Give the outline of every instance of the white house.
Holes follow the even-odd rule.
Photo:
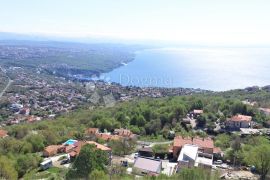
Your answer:
[[[239,115],[234,116],[231,118],[227,120],[225,124],[227,129],[232,130],[240,130],[240,128],[250,128],[251,126],[252,117],[250,116],[241,115],[237,114]]]

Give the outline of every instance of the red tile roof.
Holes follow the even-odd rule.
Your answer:
[[[213,153],[218,154],[218,153],[222,153],[222,150],[218,147],[214,147],[214,149]]]
[[[239,115],[234,116],[230,119],[228,120],[233,121],[238,121],[236,122],[244,121],[248,121],[248,122],[252,120],[252,117],[250,116],[241,115],[237,114]]]
[[[62,145],[51,145],[49,146],[48,146],[44,149],[43,154],[48,155],[46,156],[51,156],[57,154],[58,151],[61,146]]]
[[[187,137],[186,138],[181,136],[178,136],[174,138],[174,141],[173,146],[181,147],[185,145],[186,144],[192,144],[192,142],[191,138]]]
[[[73,151],[69,153],[71,157],[72,156],[73,157],[79,154],[82,147],[87,144],[92,144],[98,149],[104,151],[110,151],[112,150],[108,147],[101,144],[99,144],[93,141],[79,141],[74,144],[75,147]]]
[[[193,143],[194,145],[198,145],[199,147],[206,148],[214,148],[214,143],[212,139],[210,138],[194,138]]]
[[[193,141],[191,137],[187,137],[185,138],[181,136],[177,136],[176,138],[175,136],[174,142],[174,146],[179,147],[181,147],[185,145],[186,144],[190,144],[197,145],[201,148],[214,148],[214,143],[212,139],[210,138],[203,138],[197,137],[193,138]]]
[[[106,141],[113,140],[119,140],[121,137],[117,135],[112,135],[104,133],[99,133],[95,135],[97,136],[95,137],[102,139]]]
[[[2,138],[8,136],[8,132],[5,130],[1,130],[0,128],[0,138]]]

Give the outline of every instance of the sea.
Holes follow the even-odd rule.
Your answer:
[[[191,88],[197,88],[209,90],[220,91],[242,88],[253,86],[263,86],[270,85],[270,48],[160,48],[158,49],[149,49],[136,52],[135,59],[131,62],[120,67],[108,73],[102,74],[100,78],[110,82],[116,82],[126,86],[153,87],[167,87],[172,88],[176,87]]]

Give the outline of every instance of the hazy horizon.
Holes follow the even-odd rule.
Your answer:
[[[77,1],[67,0],[51,1],[53,0],[41,1],[28,0],[30,1],[9,0],[1,3],[0,10],[0,23],[2,24],[0,32],[6,32],[64,38],[91,38],[112,39],[122,41],[143,41],[211,45],[223,45],[227,46],[234,45],[244,46],[263,45],[270,45],[270,39],[268,33],[270,30],[270,23],[267,19],[270,15],[268,9],[270,2],[265,0],[251,1],[253,0],[244,0],[235,1],[231,0],[223,1],[211,1],[213,0],[199,1],[194,0],[188,1],[180,1],[176,0],[168,1],[163,0],[147,1],[140,0],[136,1],[132,1],[121,0],[117,1],[101,0],[81,0]]]

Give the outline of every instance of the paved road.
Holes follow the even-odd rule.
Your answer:
[[[12,84],[13,80],[8,79],[10,80],[9,81],[7,85],[2,91],[0,94],[0,100],[7,89],[8,89],[11,84]]]

